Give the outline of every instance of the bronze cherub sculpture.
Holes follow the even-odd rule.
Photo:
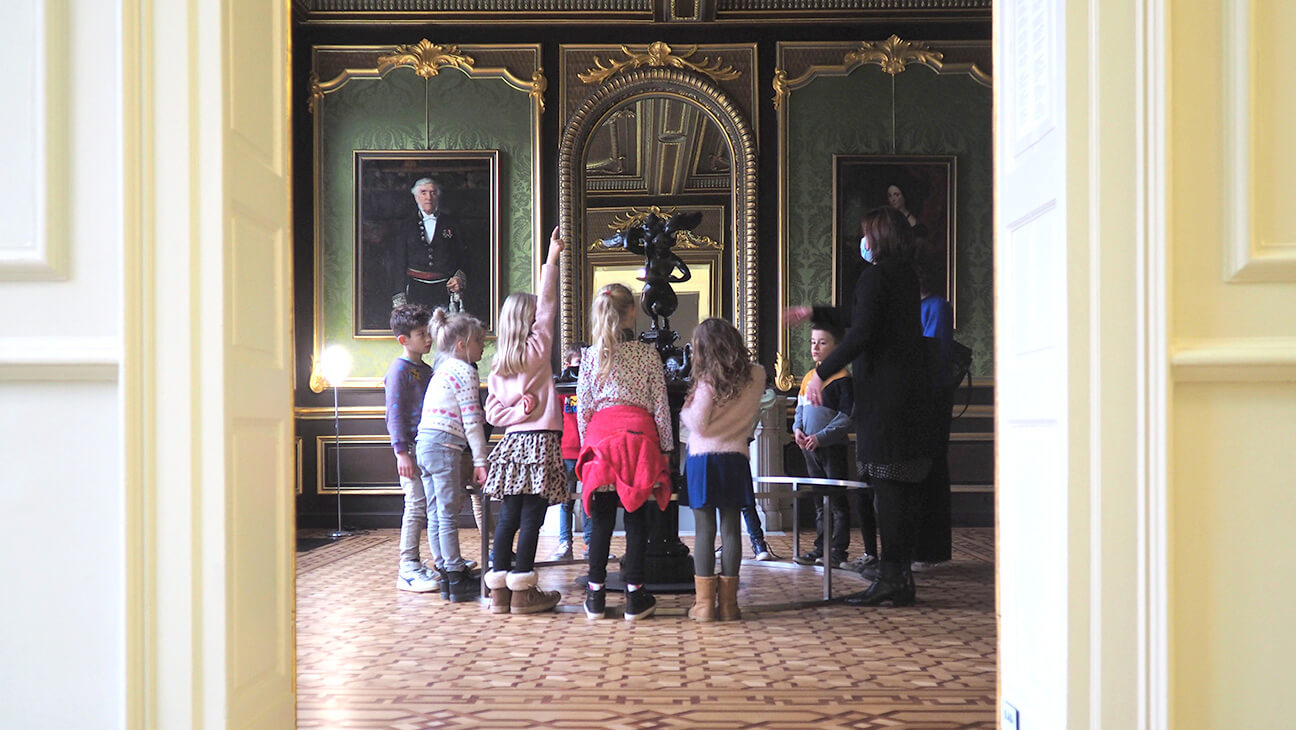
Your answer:
[[[666,366],[668,377],[677,380],[687,378],[690,367],[691,347],[680,348],[673,345],[679,334],[670,329],[669,317],[678,309],[678,298],[671,284],[687,281],[692,277],[688,267],[673,251],[677,233],[692,230],[701,220],[701,212],[679,213],[667,216],[649,212],[639,220],[600,242],[603,248],[628,251],[645,257],[644,274],[637,278],[644,283],[641,298],[641,309],[653,320],[652,329],[639,335],[641,340],[655,344]]]

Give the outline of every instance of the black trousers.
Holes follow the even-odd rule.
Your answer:
[[[880,559],[885,562],[893,562],[908,566],[913,560],[915,536],[917,502],[920,489],[920,484],[874,478],[872,482],[874,494],[874,503],[881,540],[882,551]]]
[[[948,447],[952,413],[953,391],[938,393],[936,406],[938,414],[942,416],[940,440],[934,456],[931,470],[919,489],[917,512],[916,540],[913,559],[917,561],[930,562],[941,562],[950,560],[952,556],[952,545],[951,490],[948,457]]]
[[[846,480],[850,479],[847,446],[843,445],[821,447],[813,451],[803,450],[808,477]],[[838,559],[846,557],[850,542],[849,523],[849,501],[846,488],[842,487],[842,495],[829,498],[829,517],[831,521],[833,543],[831,546],[830,557]],[[815,503],[817,534],[814,544],[814,553],[823,554],[824,514],[823,498],[816,496],[811,498]]]
[[[492,563],[495,570],[526,572],[533,571],[539,533],[549,503],[543,496],[527,494],[504,496],[500,517],[495,531],[492,555]],[[516,557],[512,549],[515,534],[517,538]]]
[[[607,564],[612,534],[614,530],[617,510],[621,506],[617,493],[612,492],[597,492],[592,495],[590,515],[593,525],[589,548],[589,581],[595,583],[605,583],[607,575]],[[637,510],[624,512],[624,524],[626,535],[626,549],[621,561],[622,577],[627,584],[642,584],[644,580],[644,557],[647,539],[646,509],[657,507],[651,499]]]

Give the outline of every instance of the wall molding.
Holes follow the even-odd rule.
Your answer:
[[[17,131],[19,144],[28,144],[32,152],[29,169],[20,163],[14,179],[17,185],[25,185],[24,179],[31,179],[30,198],[14,196],[20,206],[26,201],[31,203],[30,209],[18,211],[18,218],[0,239],[0,281],[62,281],[68,278],[69,241],[67,213],[61,205],[69,182],[68,143],[68,114],[71,78],[68,68],[69,17],[67,3],[59,0],[45,0],[30,7],[31,25],[24,23],[20,13],[0,38],[21,56],[24,49],[31,49],[30,59],[17,68],[18,82],[30,81],[31,95],[12,101],[31,125],[29,132]]]
[[[122,360],[122,341],[112,337],[75,338],[63,336],[49,337],[0,337],[0,382],[31,381],[101,382],[117,380]]]
[[[1257,151],[1254,133],[1262,122],[1254,114],[1257,91],[1254,81],[1256,51],[1251,31],[1253,20],[1250,0],[1226,0],[1224,6],[1222,75],[1224,102],[1224,161],[1227,196],[1225,203],[1225,280],[1234,283],[1296,281],[1296,242],[1265,241],[1256,233],[1255,194],[1276,195],[1255,185],[1256,163],[1263,151]]]
[[[1176,382],[1296,382],[1296,337],[1254,337],[1250,338],[1178,338],[1172,343],[1170,363]]]

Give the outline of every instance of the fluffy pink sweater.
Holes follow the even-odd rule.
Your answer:
[[[563,415],[554,386],[551,360],[554,316],[557,304],[557,266],[546,264],[541,267],[540,283],[535,320],[525,344],[524,368],[522,372],[502,377],[492,372],[488,378],[488,396],[486,402],[486,418],[493,425],[506,427],[505,433],[540,430],[561,431],[563,427]],[[524,412],[521,400],[524,393],[530,393],[538,399],[535,408],[529,415]]]
[[[714,404],[714,392],[706,383],[698,382],[689,401],[680,412],[680,422],[688,431],[687,445],[689,456],[707,453],[747,453],[747,439],[751,436],[759,412],[761,397],[764,391],[765,371],[760,365],[753,364],[750,370],[749,381],[735,398],[718,408]]]

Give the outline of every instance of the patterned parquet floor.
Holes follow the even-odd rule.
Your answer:
[[[954,561],[917,576],[918,602],[914,607],[861,609],[833,603],[799,610],[772,610],[791,601],[814,601],[822,596],[821,569],[792,565],[792,536],[768,535],[784,563],[743,562],[740,602],[745,612],[742,622],[698,624],[684,617],[692,595],[659,595],[659,615],[633,625],[619,619],[588,621],[579,611],[584,591],[573,582],[583,571],[581,564],[540,568],[541,586],[564,593],[559,612],[525,616],[492,616],[480,604],[447,604],[436,594],[411,594],[396,590],[397,532],[375,531],[297,555],[298,727],[303,728],[569,728],[573,729],[892,728],[939,730],[994,728],[996,657],[992,529],[956,529]],[[849,570],[833,572],[835,596],[864,588],[863,581]],[[480,560],[476,530],[460,531],[465,555]],[[541,538],[540,558],[554,551],[554,538]],[[621,597],[609,591],[609,607],[620,606]]]

